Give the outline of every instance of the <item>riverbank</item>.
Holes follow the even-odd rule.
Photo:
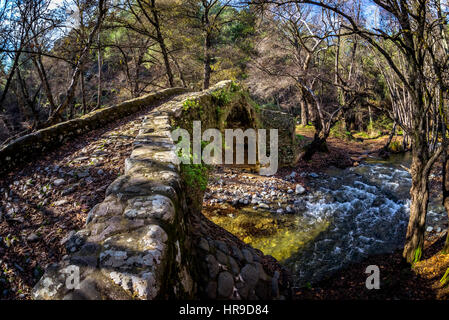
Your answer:
[[[295,290],[294,299],[303,300],[436,300],[449,300],[449,286],[443,286],[440,281],[449,266],[449,255],[438,254],[444,245],[445,237],[431,240],[426,240],[423,260],[411,267],[402,260],[402,251],[398,250],[391,254],[377,255],[369,257],[362,262],[351,265],[339,271],[329,278],[307,287]],[[377,265],[380,270],[380,290],[367,290],[366,285],[366,280],[369,275],[364,272],[369,265]]]
[[[402,249],[390,254],[374,255],[359,263],[353,264],[339,271],[329,278],[313,285],[296,291],[294,295],[295,299],[333,300],[350,299],[376,299],[380,300],[413,299],[449,299],[449,286],[442,286],[440,280],[449,267],[449,255],[443,255],[439,254],[444,245],[446,234],[427,234],[426,239],[423,259],[412,267],[402,260]],[[378,151],[386,144],[388,137],[386,135],[372,139],[363,139],[345,140],[332,137],[328,139],[329,153],[317,153],[309,163],[299,163],[299,168],[319,171],[332,165],[336,161],[347,164],[352,160],[352,165],[357,165],[370,157],[379,157]],[[365,271],[368,265],[376,265],[380,267],[381,284],[381,290],[367,290],[365,283],[367,276]],[[439,198],[441,194],[442,167],[440,163],[436,163],[431,174],[430,183],[432,197]],[[313,129],[297,127],[297,133],[304,137],[305,143],[313,138]],[[401,137],[395,138],[400,142]]]
[[[299,161],[295,167],[295,171],[319,172],[333,166],[341,169],[353,166],[357,166],[367,160],[383,156],[379,152],[385,145],[388,140],[388,135],[382,135],[372,138],[362,138],[360,134],[356,134],[350,139],[343,139],[331,135],[327,140],[328,152],[319,152],[315,153],[310,161]],[[431,194],[431,197],[437,198],[441,196],[442,192],[441,186],[442,180],[442,167],[441,162],[437,161],[432,169],[429,182]],[[296,134],[300,136],[302,147],[312,141],[314,133],[313,127],[309,127],[296,126]],[[391,140],[397,145],[402,145],[402,136],[396,136]],[[279,170],[279,175],[285,174],[287,169]],[[394,151],[389,154],[394,157]]]
[[[333,300],[352,299],[403,300],[413,299],[419,300],[442,299],[449,299],[449,286],[444,286],[439,282],[449,267],[449,255],[443,255],[439,254],[444,245],[447,233],[427,233],[422,261],[418,262],[412,268],[402,260],[402,250],[398,250],[390,254],[386,254],[370,256],[362,262],[353,264],[339,271],[327,279],[305,288],[297,289],[294,295],[294,299]],[[309,169],[319,171],[329,167],[337,159],[346,159],[344,163],[348,163],[348,159],[352,161],[352,165],[356,165],[371,157],[379,157],[378,151],[385,145],[388,138],[386,135],[372,139],[344,140],[332,137],[328,139],[329,153],[317,153],[310,162],[298,164],[300,168]],[[437,162],[432,170],[430,178],[431,195],[438,200],[441,196],[442,164]],[[368,275],[364,272],[369,265],[379,265],[381,279],[380,290],[367,290],[365,282]],[[305,137],[305,143],[313,138],[313,131],[309,128],[297,128],[297,133]]]
[[[324,195],[324,207],[333,206],[329,211],[340,210],[343,215],[347,204],[359,206],[363,212],[381,205],[385,209],[391,204],[395,209],[391,212],[392,216],[401,217],[397,205],[402,206],[400,199],[406,202],[410,180],[404,170],[400,154],[394,168],[384,172],[382,167],[392,161],[379,162],[377,151],[384,146],[388,137],[384,136],[373,139],[354,139],[348,140],[331,137],[328,141],[328,153],[315,153],[311,161],[301,161],[293,168],[282,168],[274,177],[262,177],[249,171],[233,168],[220,168],[212,172],[204,203],[203,214],[208,218],[231,232],[244,242],[251,244],[265,253],[273,256],[284,264],[295,265],[295,261],[282,261],[287,257],[301,251],[304,244],[315,243],[327,248],[329,233],[326,223],[318,223],[313,218],[307,221],[314,208],[321,210],[320,200]],[[334,272],[329,272],[330,278],[326,278],[326,272],[323,280],[295,289],[294,299],[447,299],[447,288],[439,288],[439,281],[449,266],[449,257],[437,255],[444,242],[445,236],[442,232],[447,229],[447,219],[443,217],[445,224],[441,224],[441,218],[431,232],[426,233],[426,244],[423,260],[415,265],[413,269],[402,261],[400,249],[392,253],[372,255],[366,252],[360,262],[347,265]],[[369,186],[357,183],[348,199],[342,199],[331,190],[338,190],[342,176],[363,173],[370,169],[374,175],[388,174],[383,178],[377,177],[377,181],[365,181]],[[365,270],[367,265],[379,265],[381,272],[381,290],[369,291],[365,285],[366,277]],[[350,237],[357,243],[357,247],[335,248],[342,251],[336,255],[345,258],[353,253],[346,254],[344,250],[354,251],[356,255],[364,251],[361,241],[377,234],[376,228],[366,229],[363,237]],[[379,187],[399,183],[401,191],[393,202],[379,198]],[[316,193],[316,185],[325,180],[332,186],[330,192],[339,199],[341,204],[326,199],[327,193]],[[432,173],[432,193],[434,197],[441,193],[441,168],[436,167]],[[313,139],[313,130],[299,128],[297,133],[301,135],[304,144]],[[387,213],[385,224],[379,225],[378,230],[392,234],[388,226],[393,226]],[[314,256],[313,252],[322,253],[322,249],[311,250],[308,258]],[[341,177],[336,181],[329,171]],[[428,219],[437,219],[432,212]],[[303,273],[305,264],[298,267]],[[399,234],[399,240],[403,239],[402,230]],[[365,210],[366,200],[371,203]],[[303,211],[305,206],[309,206],[309,210]],[[390,172],[393,176],[387,177]]]

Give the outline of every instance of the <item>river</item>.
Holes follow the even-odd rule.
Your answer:
[[[295,286],[301,286],[318,281],[351,263],[359,262],[370,255],[389,253],[403,246],[409,215],[411,176],[405,168],[410,166],[410,154],[392,155],[387,161],[376,158],[367,158],[360,166],[341,169],[331,167],[319,173],[300,173],[306,181],[308,191],[302,194],[296,194],[286,185],[288,178],[264,178],[260,176],[240,173],[215,172],[204,203],[212,206],[202,212],[214,222],[266,254],[273,256],[291,271]],[[441,199],[431,199],[427,219],[428,234],[439,233],[447,228],[447,216],[441,204]]]
[[[307,283],[313,283],[354,262],[358,262],[370,255],[391,252],[403,246],[409,215],[411,176],[402,166],[410,167],[410,154],[392,156],[388,161],[373,158],[358,166],[345,169],[330,168],[311,180],[309,186],[313,190],[301,200],[305,202],[304,214],[313,222],[328,221],[328,227],[296,253],[282,262],[292,271],[295,285],[301,286]],[[448,219],[440,199],[432,199],[429,205],[427,224],[427,230],[440,232]]]

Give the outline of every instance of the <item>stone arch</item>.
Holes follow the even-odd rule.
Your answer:
[[[270,259],[246,244],[236,247],[214,238],[216,234],[211,229],[220,227],[203,221],[193,207],[188,205],[188,199],[194,197],[202,200],[202,194],[191,192],[198,184],[193,183],[191,189],[187,189],[171,133],[176,127],[186,128],[198,119],[205,123],[202,129],[213,128],[223,129],[227,119],[237,124],[254,128],[266,127],[262,112],[258,112],[244,92],[233,85],[232,81],[223,81],[207,91],[177,96],[150,112],[143,121],[141,130],[135,140],[133,150],[126,162],[125,173],[114,181],[106,190],[106,198],[89,212],[88,221],[85,227],[69,236],[66,243],[69,254],[59,263],[48,268],[33,290],[32,295],[34,299],[136,299],[192,298],[200,296],[208,290],[216,292],[216,298],[230,299],[239,286],[239,299],[275,299],[288,296],[290,283],[282,268],[269,269],[261,265],[262,259]],[[78,267],[80,289],[65,287],[67,268]],[[198,237],[195,228],[204,228],[208,238]],[[265,117],[276,127],[273,114]],[[218,100],[214,94],[221,90],[225,93]],[[207,273],[199,270],[199,265],[206,267]],[[282,124],[282,128],[288,128],[285,124],[286,119]],[[291,131],[284,136],[291,136]],[[276,265],[272,260],[269,265]]]
[[[256,129],[260,127],[260,124],[255,110],[248,102],[244,101],[239,101],[240,103],[233,104],[219,121],[220,128],[224,130],[224,127],[231,129],[238,128],[244,129],[251,128]]]

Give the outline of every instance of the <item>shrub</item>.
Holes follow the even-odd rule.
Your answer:
[[[192,108],[201,108],[198,101],[196,100],[188,99],[184,101],[183,106],[184,111],[186,111]]]
[[[220,107],[222,107],[226,105],[231,102],[231,97],[230,92],[224,89],[222,89],[211,93],[214,103],[216,104]]]
[[[403,151],[402,144],[397,140],[395,140],[391,142],[389,147],[390,151],[395,152],[395,153]]]

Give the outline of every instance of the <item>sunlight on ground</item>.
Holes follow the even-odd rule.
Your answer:
[[[312,225],[307,224],[301,217],[294,215],[282,215],[252,210],[251,208],[244,208],[240,210],[233,210],[224,204],[223,206],[208,206],[203,209],[203,214],[213,222],[222,227],[236,236],[246,243],[260,250],[266,255],[270,255],[281,262],[300,250],[306,243],[312,240],[328,227],[329,223],[327,222],[316,223]]]
[[[434,289],[437,295],[437,298],[440,299],[449,297],[449,285],[447,281],[443,283],[441,280],[443,276],[449,269],[449,254],[444,255],[442,254],[437,254],[428,259],[417,262],[413,267],[413,271],[421,277],[428,280],[432,280],[432,289]]]

